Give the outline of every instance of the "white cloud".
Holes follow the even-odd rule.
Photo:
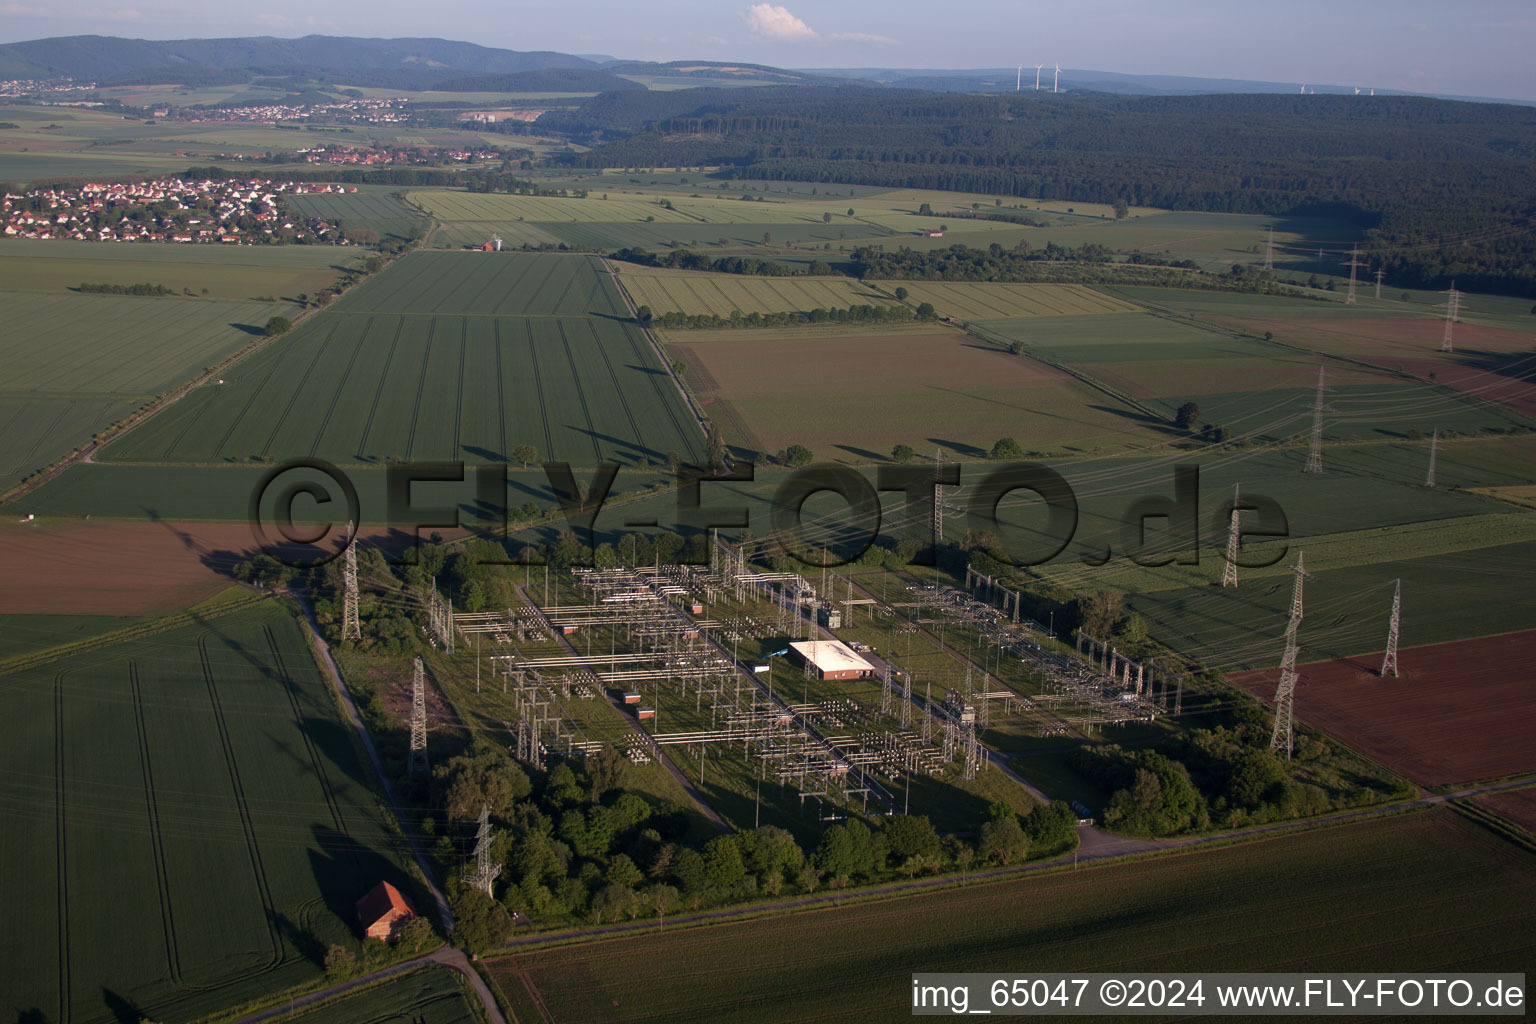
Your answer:
[[[883,35],[855,32],[837,33],[830,36],[830,39],[884,45],[898,45],[898,40]]]
[[[18,17],[42,17],[49,16],[51,12],[43,8],[16,3],[9,3],[0,8],[0,12],[7,16]]]
[[[802,20],[783,7],[765,3],[758,3],[749,7],[741,16],[753,34],[776,40],[816,39],[818,34]]]

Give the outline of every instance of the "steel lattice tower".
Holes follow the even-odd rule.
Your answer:
[[[1385,273],[1384,269],[1378,268],[1375,272],[1376,281],[1374,298],[1380,299],[1381,295],[1381,287],[1383,278]]]
[[[1293,569],[1295,578],[1290,615],[1286,632],[1286,644],[1275,699],[1275,718],[1270,750],[1284,749],[1287,759],[1291,757],[1294,747],[1293,717],[1294,691],[1298,676],[1296,669],[1299,627],[1303,617],[1303,584],[1308,575],[1304,569],[1304,553],[1299,552],[1297,562]]]
[[[945,509],[943,486],[939,483],[944,463],[941,449],[936,448],[934,458],[935,472],[930,530],[936,546],[943,547],[943,528]]]
[[[1441,348],[1442,352],[1453,352],[1453,324],[1458,321],[1460,302],[1462,294],[1456,289],[1453,281],[1452,285],[1448,292],[1448,299],[1446,303],[1446,318],[1444,326]]]
[[[342,641],[362,641],[358,610],[358,577],[355,548],[355,532],[353,524],[349,523],[347,543],[344,556],[344,605],[341,637]]]
[[[492,831],[489,821],[489,810],[487,805],[483,804],[479,817],[474,854],[476,863],[475,869],[465,877],[466,883],[494,898],[493,886],[494,880],[500,875],[501,865],[492,862]]]
[[[1322,432],[1323,414],[1326,408],[1325,399],[1324,367],[1320,367],[1315,401],[1309,453],[1304,469],[1305,473],[1323,473],[1322,450]]]
[[[1436,488],[1436,460],[1438,448],[1438,428],[1433,433],[1432,438],[1429,462],[1425,486],[1428,488]]]
[[[1398,651],[1400,635],[1401,583],[1400,578],[1396,583],[1389,625],[1387,645],[1379,675],[1384,678],[1389,674],[1394,677],[1399,676],[1398,661]]]
[[[1268,228],[1268,240],[1266,249],[1265,260],[1263,270],[1268,271],[1273,271],[1274,239],[1274,229],[1272,225]]]
[[[419,656],[414,661],[410,747],[409,753],[408,770],[411,775],[425,774],[429,767],[427,752],[424,665]]]
[[[1234,486],[1234,500],[1230,519],[1229,534],[1222,584],[1223,588],[1229,586],[1236,588],[1238,584],[1237,561],[1240,543],[1240,511],[1238,506],[1241,486]]]
[[[1352,249],[1351,260],[1344,264],[1350,268],[1349,288],[1346,299],[1346,304],[1356,304],[1356,277],[1358,268],[1365,266],[1358,258],[1358,244]]]

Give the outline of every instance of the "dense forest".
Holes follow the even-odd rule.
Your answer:
[[[800,87],[655,93],[609,93],[538,123],[598,146],[560,159],[575,166],[720,166],[728,177],[942,189],[1038,199],[1156,206],[1175,210],[1340,217],[1361,227],[1369,260],[1383,263],[1393,286],[1443,288],[1454,278],[1465,289],[1536,295],[1536,110],[1512,105],[1463,103],[1408,97],[1253,95],[1130,97],[1093,94],[952,95],[876,89]]]

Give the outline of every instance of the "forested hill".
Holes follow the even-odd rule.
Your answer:
[[[1454,277],[1462,288],[1536,296],[1536,108],[1403,97],[1248,95],[1131,97],[1091,94],[956,95],[860,88],[798,88],[606,95],[549,124],[588,142],[633,133],[566,159],[579,166],[721,166],[742,177],[930,188],[1086,202],[1115,202],[1188,210],[1269,214],[1328,213],[1351,218],[1365,228],[1372,257],[1386,262],[1389,282],[1398,287],[1446,287]]]
[[[346,69],[439,69],[462,76],[467,73],[503,74],[547,68],[594,68],[595,63],[567,54],[544,51],[523,52],[481,46],[471,43],[429,38],[378,39],[320,36],[286,39],[270,37],[240,37],[216,39],[140,40],[88,35],[41,39],[0,45],[0,77],[45,78],[64,76],[93,80],[152,69],[194,68],[228,70],[278,67]]]

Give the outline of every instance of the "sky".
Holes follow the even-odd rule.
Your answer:
[[[0,42],[84,33],[156,39],[251,35],[300,36],[305,34],[442,37],[519,50],[548,50],[649,60],[730,60],[800,68],[983,68],[1043,64],[1133,74],[1174,74],[1536,100],[1536,4],[1529,0],[1393,0],[1297,0],[1260,4],[1236,0],[964,0],[943,5],[926,0],[789,0],[755,3],[744,0],[580,0],[573,4],[500,0],[325,0],[265,0],[237,5],[183,0],[0,0]]]

